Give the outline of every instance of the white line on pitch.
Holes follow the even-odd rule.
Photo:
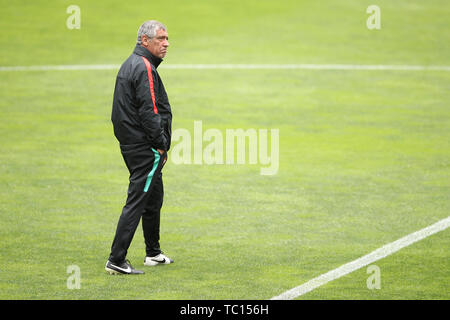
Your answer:
[[[397,70],[416,71],[427,70],[446,71],[450,71],[450,66],[431,66],[409,65],[358,65],[336,64],[182,64],[176,65],[178,64],[171,65],[170,64],[162,67],[169,69],[293,69],[326,70]]]
[[[76,70],[115,70],[120,68],[120,65],[115,65],[112,64],[108,65],[46,65],[24,66],[4,66],[0,67],[0,71],[53,71]]]
[[[450,216],[429,226],[381,247],[370,253],[360,258],[350,262],[317,277],[301,285],[291,289],[277,296],[271,298],[271,300],[290,300],[296,298],[313,290],[329,282],[339,278],[361,268],[396,252],[405,247],[443,230],[447,229],[450,225]]]
[[[297,69],[312,70],[383,70],[406,71],[450,71],[450,66],[435,66],[413,65],[366,65],[344,64],[167,64],[160,67],[164,69],[198,69],[202,70],[215,69],[247,69],[262,70],[266,69],[277,70],[293,70]],[[115,70],[120,68],[120,65],[114,64],[102,64],[100,65],[45,65],[23,66],[0,66],[0,71],[53,71],[76,70]]]

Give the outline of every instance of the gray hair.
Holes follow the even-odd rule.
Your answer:
[[[155,37],[156,36],[156,32],[161,29],[166,31],[167,30],[165,26],[162,23],[155,20],[151,20],[144,22],[140,27],[137,34],[137,44],[140,45],[142,44],[142,36],[145,35],[149,38],[151,39]]]

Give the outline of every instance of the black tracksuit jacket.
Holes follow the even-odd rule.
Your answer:
[[[144,145],[149,145],[153,148],[160,149],[168,151],[170,149],[172,116],[171,109],[166,91],[157,71],[157,67],[163,60],[154,56],[145,48],[137,44],[131,55],[122,65],[118,73],[116,80],[113,102],[112,114],[111,118],[114,128],[114,134],[120,143],[121,147],[127,146],[128,148],[136,146],[138,148]]]

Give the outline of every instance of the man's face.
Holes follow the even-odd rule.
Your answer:
[[[142,45],[148,49],[153,55],[160,58],[164,58],[167,52],[167,49],[169,45],[168,38],[168,32],[162,29],[158,29],[154,38],[150,39],[145,35],[142,38]]]

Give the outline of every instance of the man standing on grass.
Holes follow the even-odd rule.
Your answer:
[[[165,56],[169,45],[167,29],[163,24],[157,21],[152,20],[144,22],[139,28],[137,38],[137,44],[132,54],[122,65],[118,73],[116,80],[111,118],[114,126],[114,133],[119,142],[122,155],[130,174],[129,181],[128,196],[118,223],[109,258],[104,269],[111,274],[143,274],[144,272],[133,268],[126,258],[127,252],[141,217],[146,249],[146,256],[143,264],[149,266],[174,263],[173,261],[162,253],[159,243],[160,219],[160,211],[163,201],[163,184],[161,171],[167,159],[167,152],[170,148],[171,136],[171,122],[172,118],[171,109],[165,89],[157,71],[157,67]]]

